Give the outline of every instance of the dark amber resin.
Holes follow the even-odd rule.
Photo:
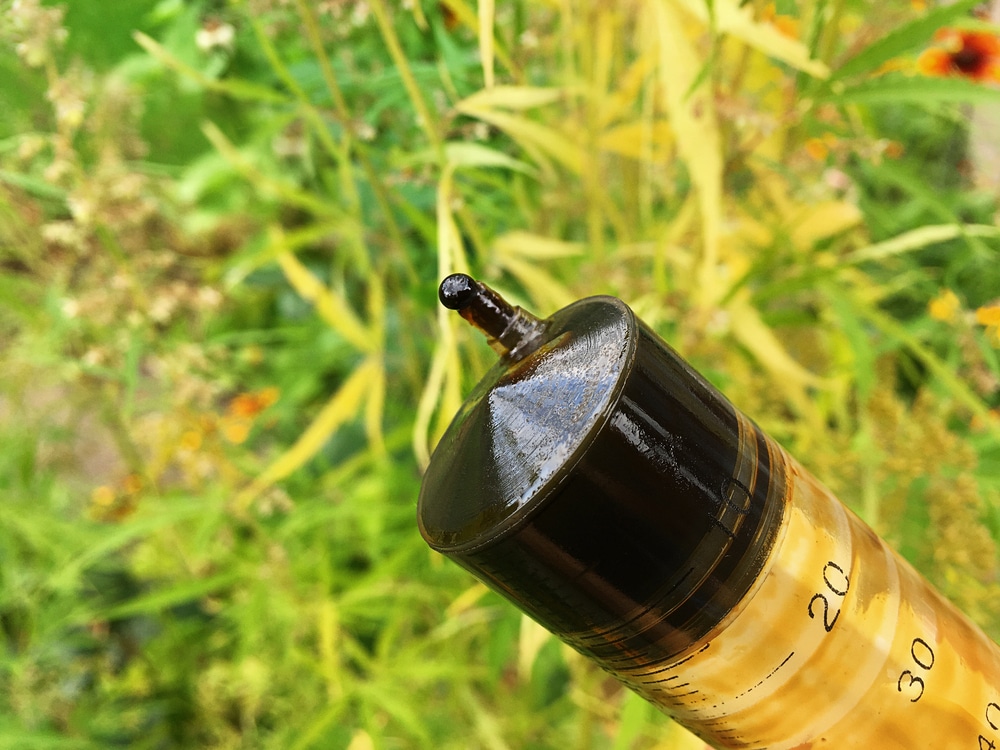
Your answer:
[[[780,491],[769,493],[769,458],[765,449],[756,471],[742,480],[736,471],[741,436],[734,408],[616,299],[599,296],[573,304],[546,321],[534,352],[516,362],[501,360],[479,384],[439,444],[425,478],[419,502],[419,526],[428,543],[474,573],[573,646],[611,668],[622,659],[664,660],[678,653],[719,623],[747,591],[760,571],[781,516]]]
[[[995,750],[1000,743],[1000,649],[827,490],[662,342],[619,299],[587,298],[540,322],[467,277],[457,277],[441,296],[493,339],[501,358],[466,401],[434,453],[420,494],[418,518],[424,538],[603,668],[717,748],[748,750],[972,748]]]

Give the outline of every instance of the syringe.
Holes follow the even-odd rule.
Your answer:
[[[502,358],[478,384],[437,446],[422,487],[417,517],[427,543],[465,567],[563,640],[717,748],[943,749],[996,750],[1000,742],[1000,649],[846,507],[667,346],[617,298],[597,297],[581,300],[542,322],[465,275],[452,275],[441,284],[441,300],[487,334]]]

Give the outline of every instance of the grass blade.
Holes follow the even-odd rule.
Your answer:
[[[887,75],[864,81],[856,85],[821,94],[818,100],[841,104],[880,104],[902,102],[909,102],[926,104],[947,103],[991,104],[1000,103],[1000,89],[992,88],[959,78],[937,78],[897,75]]]
[[[495,49],[493,31],[495,11],[495,0],[481,0],[477,3],[478,9],[479,47],[484,79],[484,85],[486,89],[493,89],[495,82],[494,62],[495,58]]]
[[[299,295],[314,305],[318,314],[329,326],[362,352],[368,352],[372,350],[375,340],[371,332],[344,299],[330,290],[305,267],[293,253],[284,252],[277,256],[277,260],[286,278]]]
[[[364,398],[377,378],[378,363],[370,359],[360,365],[338,389],[293,446],[283,453],[255,478],[253,482],[235,498],[234,505],[237,512],[245,512],[254,499],[272,484],[285,478],[305,464],[319,452],[330,437],[345,423],[357,416],[361,409]]]
[[[152,38],[139,31],[134,31],[133,38],[144,50],[164,65],[208,90],[228,95],[237,100],[281,104],[291,103],[288,97],[267,87],[247,81],[236,79],[212,79],[180,60]]]
[[[808,49],[804,44],[781,33],[775,25],[754,21],[752,4],[742,3],[735,0],[718,0],[710,5],[701,0],[677,0],[678,4],[704,24],[718,33],[732,35],[762,53],[818,78],[826,78],[830,72],[824,63],[810,58]]]
[[[703,64],[684,30],[684,20],[671,0],[658,0],[652,3],[651,31],[656,33],[651,43],[659,50],[660,60],[658,74],[672,128],[676,137],[678,151],[688,169],[698,196],[702,227],[702,253],[695,281],[695,295],[702,305],[711,304],[723,294],[716,276],[720,230],[722,221],[722,185],[724,166],[722,155],[722,141],[711,90],[707,84],[691,89]]]

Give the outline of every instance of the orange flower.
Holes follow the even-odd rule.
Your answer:
[[[761,21],[772,24],[782,35],[792,39],[798,39],[799,28],[798,27],[798,21],[792,16],[777,14],[776,5],[772,2],[765,7],[761,15]]]
[[[233,398],[230,402],[227,410],[229,415],[235,417],[253,417],[273,404],[278,399],[279,391],[274,387],[269,387],[253,393],[242,393]]]
[[[986,420],[977,414],[974,414],[971,419],[970,424],[971,429],[978,432],[985,430],[991,423],[994,424],[1000,420],[1000,410],[996,409],[991,409],[986,416]]]
[[[252,425],[250,418],[235,416],[228,416],[220,419],[219,425],[221,434],[230,444],[239,445],[246,441],[249,436]]]
[[[96,487],[91,493],[91,504],[87,514],[93,519],[104,522],[115,522],[124,520],[136,510],[142,488],[142,478],[135,474],[129,474],[115,486],[103,485]]]
[[[215,425],[225,440],[232,444],[240,444],[246,441],[251,431],[254,420],[258,415],[277,401],[280,395],[279,388],[271,386],[254,392],[246,392],[238,394],[229,401],[224,415],[219,417]]]
[[[885,143],[884,150],[885,156],[891,159],[899,159],[905,152],[905,148],[901,142],[889,140]]]
[[[829,153],[829,149],[826,143],[821,138],[810,138],[803,144],[807,154],[815,161],[824,161],[827,157]]]
[[[943,77],[958,76],[977,81],[1000,82],[1000,38],[990,33],[946,28],[938,30],[934,37],[937,46],[925,50],[917,60],[917,69],[925,75]]]

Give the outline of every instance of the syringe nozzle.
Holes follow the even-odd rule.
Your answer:
[[[439,299],[443,306],[452,310],[460,310],[472,303],[481,287],[479,283],[467,274],[456,273],[448,276],[441,283],[439,289]]]
[[[542,323],[536,317],[519,307],[512,306],[491,288],[463,273],[456,273],[448,276],[441,282],[438,295],[441,302],[446,308],[455,310],[472,325],[487,335],[493,348],[501,355],[511,354],[515,359],[531,351],[533,342],[541,331]]]

